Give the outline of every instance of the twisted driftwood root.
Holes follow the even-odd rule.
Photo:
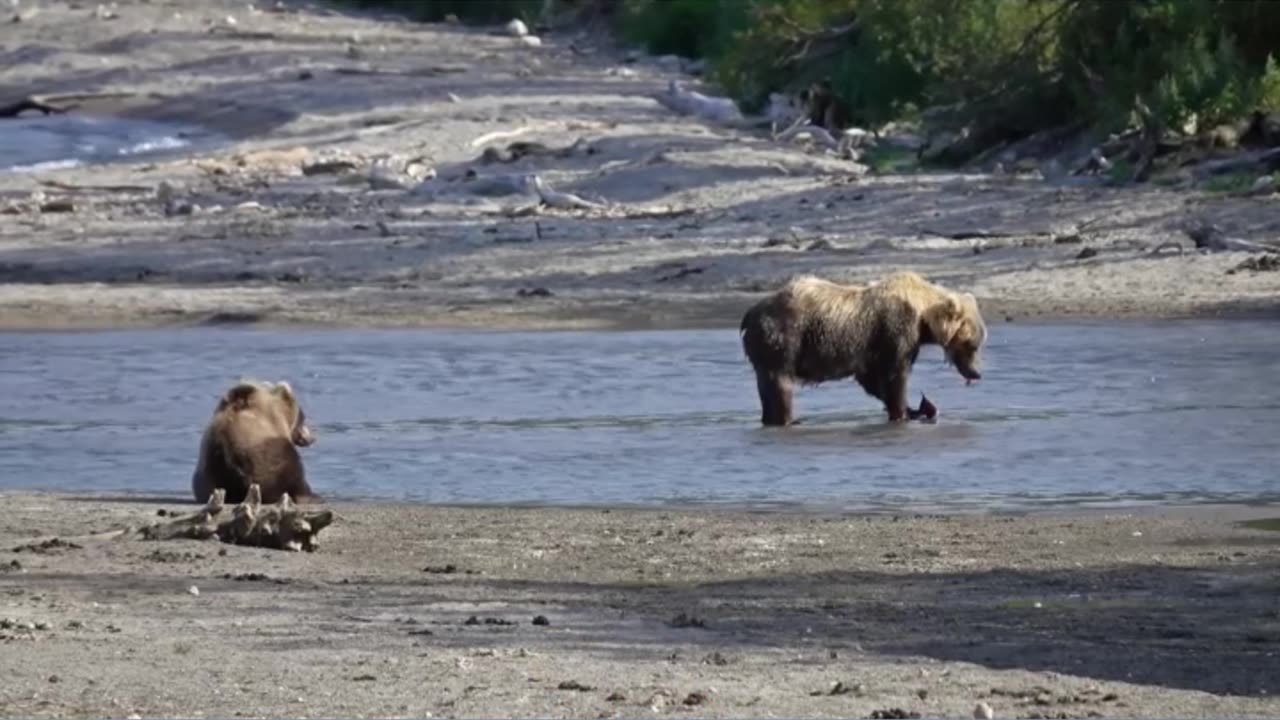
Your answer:
[[[256,484],[250,486],[245,502],[230,508],[225,505],[225,490],[215,490],[205,507],[197,513],[139,529],[137,534],[148,540],[191,539],[209,539],[215,537],[224,543],[283,550],[312,552],[317,548],[319,532],[333,522],[335,517],[331,510],[305,511],[296,506],[286,493],[277,504],[263,506],[261,500],[261,487]]]

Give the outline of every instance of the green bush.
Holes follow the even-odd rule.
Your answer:
[[[622,6],[617,23],[618,30],[625,39],[640,45],[653,54],[674,54],[692,58],[713,57],[726,52],[733,40],[734,32],[746,26],[749,16],[750,4],[741,0],[627,0]]]
[[[747,110],[759,109],[772,91],[793,92],[822,79],[849,108],[854,124],[877,126],[889,120],[926,118],[931,125],[971,127],[979,138],[972,149],[1075,123],[1108,132],[1138,123],[1137,108],[1161,128],[1203,128],[1259,110],[1280,111],[1280,72],[1275,55],[1280,35],[1280,0],[350,0],[359,3],[412,8],[422,19],[439,20],[451,13],[466,21],[494,22],[516,17],[534,20],[566,10],[612,10],[619,35],[653,53],[707,58],[712,76]]]
[[[707,56],[721,85],[748,110],[760,107],[771,91],[795,91],[824,77],[849,108],[855,123],[873,125],[916,116],[925,108],[951,108],[929,114],[934,123],[979,126],[993,139],[1009,139],[1077,122],[1108,132],[1137,123],[1136,108],[1150,108],[1150,120],[1165,128],[1206,127],[1264,108],[1280,108],[1280,72],[1272,55],[1280,35],[1280,0],[622,0],[629,13],[624,34],[655,51]]]

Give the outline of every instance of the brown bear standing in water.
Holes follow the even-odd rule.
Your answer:
[[[251,484],[260,484],[263,503],[276,503],[285,492],[298,502],[319,501],[305,480],[303,465],[298,449],[312,444],[315,439],[306,424],[305,415],[291,387],[285,381],[276,384],[240,381],[222,397],[203,436],[198,463],[191,480],[195,501],[206,502],[214,489],[225,488],[225,502],[242,503]]]
[[[973,295],[951,292],[912,272],[898,272],[868,286],[845,286],[810,276],[797,277],[747,311],[739,327],[744,350],[756,373],[763,425],[784,426],[794,423],[792,397],[794,383],[812,384],[854,377],[867,393],[882,401],[893,423],[915,418],[916,414],[908,408],[907,389],[909,376],[922,344],[931,343],[941,346],[947,359],[969,383],[979,379],[980,351],[986,339],[986,328]]]

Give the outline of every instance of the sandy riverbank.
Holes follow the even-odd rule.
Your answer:
[[[543,716],[861,717],[896,708],[929,716],[970,717],[979,700],[990,704],[998,717],[1276,717],[1275,683],[1280,621],[1275,600],[1280,534],[1240,526],[1240,519],[1280,515],[1276,508],[1212,508],[1048,514],[1026,516],[876,517],[731,511],[499,509],[337,504],[341,520],[325,532],[318,553],[290,554],[197,542],[89,541],[75,535],[156,521],[157,509],[189,511],[190,504],[6,492],[0,522],[0,616],[14,621],[0,633],[0,705],[8,715],[37,716]]]
[[[1248,255],[1150,252],[1167,240],[1191,246],[1181,227],[1196,217],[1216,222],[1229,236],[1267,242],[1280,231],[1276,200],[1161,188],[1115,189],[1057,184],[1026,176],[868,175],[849,163],[677,115],[649,97],[680,71],[649,59],[626,63],[624,53],[592,35],[548,34],[539,48],[490,33],[286,5],[280,11],[251,11],[240,1],[114,3],[110,19],[77,2],[22,3],[0,40],[0,97],[77,93],[124,94],[97,101],[138,117],[197,120],[234,138],[234,144],[194,156],[0,175],[0,327],[72,327],[256,320],[281,323],[501,327],[671,327],[732,325],[752,298],[800,271],[856,282],[908,267],[980,296],[993,316],[1150,316],[1275,311],[1280,273],[1226,273]],[[605,210],[526,213],[530,198],[452,192],[467,169],[483,177],[536,172],[554,187],[609,204]],[[515,139],[579,151],[502,163],[476,163],[490,132],[529,129]],[[391,170],[435,168],[442,194],[371,188],[367,165],[381,156]],[[354,161],[355,172],[303,175],[301,167],[332,156]],[[70,199],[73,212],[40,212],[41,203]],[[976,231],[988,237],[955,241],[937,235]],[[173,197],[156,197],[165,182]]]

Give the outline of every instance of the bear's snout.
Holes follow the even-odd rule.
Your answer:
[[[300,424],[295,430],[293,434],[293,443],[299,447],[307,447],[311,445],[315,442],[315,438],[308,426],[304,424]]]

